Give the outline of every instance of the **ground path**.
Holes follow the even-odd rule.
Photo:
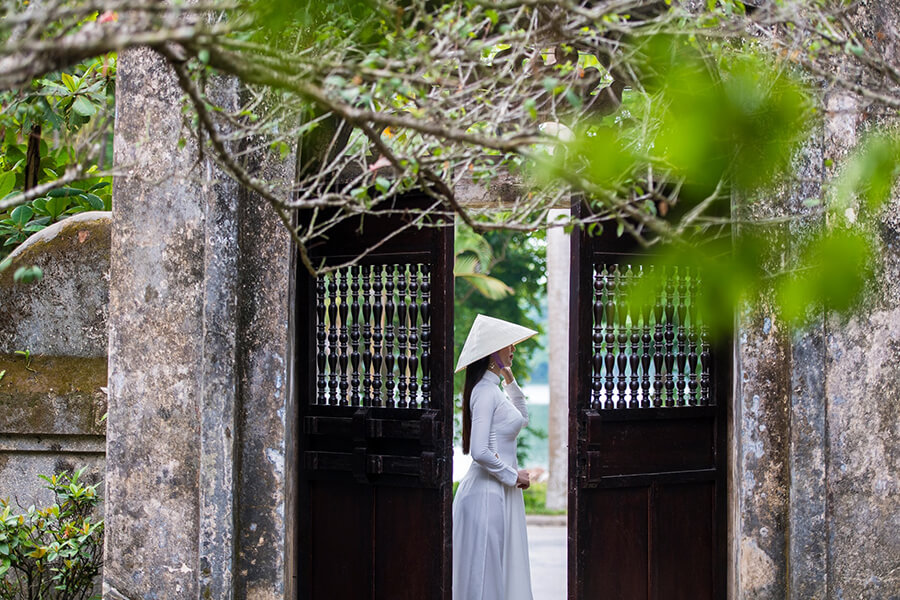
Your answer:
[[[565,600],[567,575],[567,529],[565,525],[565,517],[544,519],[529,517],[528,529],[529,549],[534,600]]]

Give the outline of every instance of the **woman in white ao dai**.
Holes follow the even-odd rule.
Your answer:
[[[525,396],[513,377],[510,368],[515,341],[504,346],[468,364],[464,395],[463,432],[463,448],[471,453],[473,462],[458,488],[453,504],[453,600],[532,600],[527,534],[522,490],[530,486],[527,471],[517,469],[516,438],[528,422]],[[492,345],[507,339],[489,334]],[[500,321],[506,325],[532,332],[519,326]],[[479,324],[477,318],[472,333]],[[460,362],[466,353],[464,346]],[[499,387],[502,379],[505,391]]]

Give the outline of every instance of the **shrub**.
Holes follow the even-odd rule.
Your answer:
[[[72,474],[64,472],[49,477],[40,475],[55,496],[55,503],[45,508],[36,508],[32,505],[23,513],[16,514],[8,500],[0,499],[0,595],[0,600],[81,600],[100,597],[92,595],[102,565],[104,521],[92,519],[101,500],[97,492],[98,484],[88,485],[80,483],[83,467]]]
[[[566,510],[558,511],[550,510],[546,508],[547,482],[534,482],[523,492],[526,514],[558,515],[565,514]]]

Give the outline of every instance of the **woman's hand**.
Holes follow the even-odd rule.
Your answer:
[[[511,370],[511,366],[507,366],[502,368],[500,372],[504,380],[507,385],[514,381],[514,376]]]
[[[518,471],[518,475],[516,483],[516,487],[520,489],[526,489],[530,487],[530,474],[527,470],[521,469]]]

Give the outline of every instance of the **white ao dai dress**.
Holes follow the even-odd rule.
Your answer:
[[[522,490],[516,488],[518,469],[516,454],[516,437],[528,421],[524,394],[515,381],[505,386],[506,393],[499,388],[500,376],[487,372],[475,386],[471,396],[472,425],[469,450],[474,461],[459,485],[453,504],[453,600],[532,600],[527,534]]]

